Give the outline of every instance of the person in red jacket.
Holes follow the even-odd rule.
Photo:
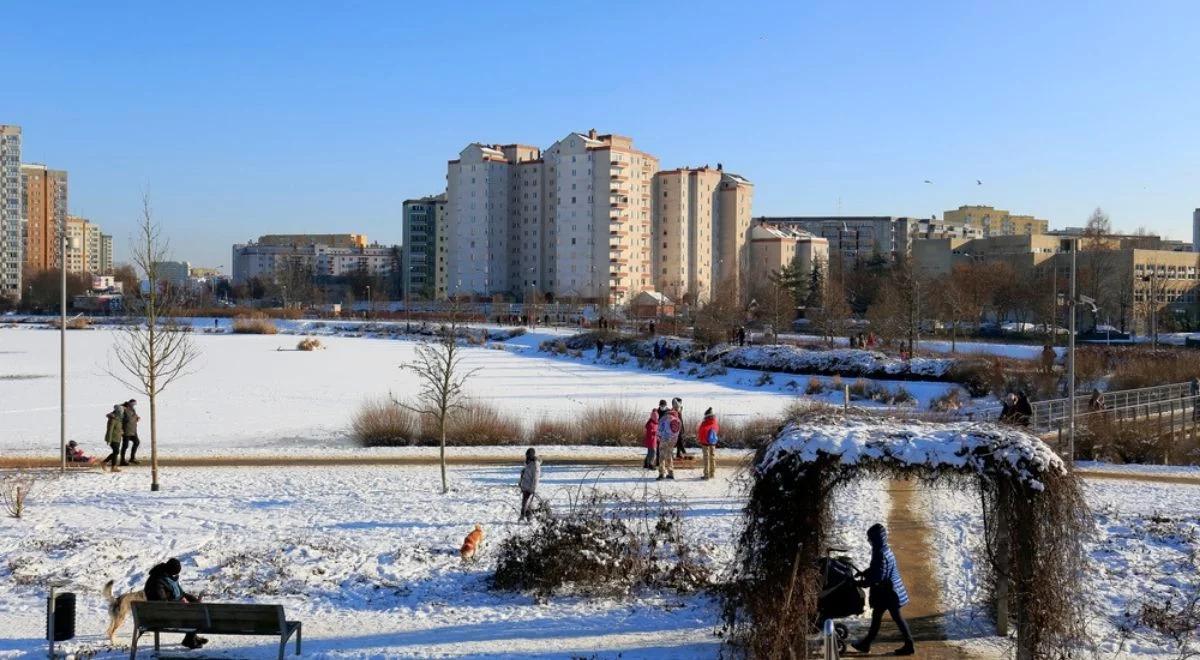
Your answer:
[[[715,477],[715,448],[719,439],[719,424],[711,407],[705,411],[704,417],[697,430],[697,442],[702,447],[703,463],[703,474],[702,479],[711,479]]]
[[[649,418],[645,425],[644,440],[644,447],[647,449],[644,461],[644,469],[653,471],[656,467],[659,417],[657,408],[651,410]]]

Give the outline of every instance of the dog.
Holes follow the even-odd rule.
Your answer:
[[[465,538],[460,551],[460,556],[464,562],[472,560],[481,546],[485,537],[485,533],[481,524],[476,524],[473,530]]]
[[[108,610],[110,621],[107,631],[107,637],[110,644],[115,643],[116,632],[120,628],[131,613],[133,603],[146,601],[144,590],[140,589],[123,594],[115,597],[113,593],[114,580],[109,580],[102,589],[102,593],[108,602]]]

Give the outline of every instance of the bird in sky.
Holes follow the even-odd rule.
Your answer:
[[[923,181],[925,182],[923,183],[927,184],[931,184],[934,183],[930,180],[927,179]]]
[[[982,185],[982,181],[977,179],[977,181],[976,179],[977,185]]]

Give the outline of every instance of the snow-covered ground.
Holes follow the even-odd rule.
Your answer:
[[[488,591],[486,583],[499,541],[516,530],[518,466],[453,468],[451,494],[438,494],[437,468],[193,468],[164,470],[162,493],[147,492],[144,472],[75,474],[43,481],[24,520],[0,519],[0,657],[32,657],[43,647],[45,584],[60,580],[79,595],[79,638],[67,648],[100,650],[100,657],[121,657],[125,649],[109,649],[102,637],[107,621],[100,589],[107,579],[116,579],[119,593],[140,587],[150,566],[173,555],[182,559],[184,586],[211,601],[246,601],[284,604],[289,617],[303,621],[306,657],[426,657],[444,655],[486,655],[490,657],[718,657],[719,604],[709,596],[643,592],[628,600],[555,598],[540,602],[529,596]],[[681,471],[679,482],[654,482],[640,469],[545,468],[541,493],[553,507],[563,507],[582,484],[656,501],[659,496],[685,509],[685,533],[703,545],[717,568],[730,562],[743,495],[728,470],[715,482],[698,481],[694,471]],[[844,545],[864,564],[869,552],[861,533],[889,503],[880,484],[867,484],[851,493],[839,493],[838,524],[848,531]],[[278,646],[270,639],[213,636],[207,649],[222,657],[272,657]],[[463,537],[478,522],[489,537],[480,561],[465,566],[456,554]],[[128,645],[128,622],[117,637],[120,646]]]
[[[352,417],[365,400],[391,394],[402,399],[416,394],[414,375],[399,368],[414,357],[414,340],[322,336],[323,351],[296,352],[296,335],[195,334],[195,341],[202,354],[194,373],[170,386],[160,399],[159,435],[163,450],[176,455],[278,452],[354,451],[349,429]],[[646,371],[631,363],[622,365],[538,354],[537,345],[559,330],[537,331],[491,347],[466,347],[464,368],[479,370],[467,385],[469,395],[518,415],[530,424],[543,417],[575,415],[585,406],[614,402],[649,411],[660,399],[683,398],[687,409],[699,412],[710,406],[726,421],[777,414],[804,392],[807,379],[779,373],[770,385],[758,385],[761,373],[736,370],[701,380],[682,371]],[[58,333],[32,327],[0,328],[0,451],[9,454],[56,454],[58,444]],[[116,332],[107,329],[68,332],[68,435],[94,454],[100,451],[106,414],[114,403],[140,397],[107,373]],[[953,385],[901,382],[923,405]],[[149,416],[143,399],[141,436],[145,441]],[[822,400],[834,401],[840,395],[828,392]]]
[[[1085,492],[1096,522],[1095,534],[1087,543],[1089,563],[1082,591],[1090,602],[1086,605],[1088,632],[1098,657],[1184,657],[1170,639],[1135,622],[1143,604],[1182,603],[1184,598],[1200,596],[1200,489],[1196,486],[1099,479],[1085,481]],[[978,492],[942,487],[924,492],[922,501],[935,536],[934,560],[950,638],[968,640],[965,645],[984,657],[997,656],[1006,648],[1003,641],[993,636],[993,626],[979,600],[984,591],[976,561],[983,527]],[[1125,474],[1155,473],[1131,467]],[[1200,642],[1187,650],[1200,653]]]
[[[259,448],[286,450],[351,448],[350,420],[364,400],[391,394],[401,398],[416,394],[416,380],[399,366],[414,358],[414,341],[323,337],[324,351],[295,352],[296,336],[220,335],[197,334],[194,339],[203,356],[193,374],[169,387],[160,400],[159,434],[164,449],[179,454],[218,453]],[[493,403],[531,422],[544,416],[575,415],[584,406],[614,401],[649,411],[660,399],[680,396],[694,411],[712,406],[726,418],[777,414],[795,397],[738,386],[734,381],[715,382],[559,360],[533,354],[518,350],[466,347],[464,368],[479,370],[466,387],[471,397]],[[0,452],[56,454],[58,417],[58,333],[34,329],[0,329]],[[68,332],[68,435],[96,453],[103,435],[104,417],[114,403],[141,396],[125,388],[106,371],[115,333],[109,330]],[[139,413],[148,418],[144,399]]]

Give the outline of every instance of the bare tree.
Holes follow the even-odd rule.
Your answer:
[[[173,382],[189,373],[199,354],[190,334],[190,327],[183,326],[172,317],[175,302],[172,297],[172,287],[163,286],[160,270],[169,253],[169,242],[162,237],[160,225],[154,221],[148,194],[143,199],[142,217],[130,249],[132,265],[149,285],[145,293],[127,292],[127,308],[136,317],[118,332],[107,372],[126,386],[147,396],[150,409],[152,491],[159,491],[157,439],[157,397]]]
[[[739,326],[744,322],[744,311],[739,304],[735,282],[731,278],[716,284],[709,299],[695,315],[694,337],[699,342],[711,346],[730,340]]]
[[[415,403],[396,401],[398,405],[419,414],[432,416],[438,423],[442,493],[448,493],[448,485],[446,465],[446,435],[447,423],[451,416],[464,408],[466,382],[479,369],[466,369],[463,364],[462,348],[459,343],[460,326],[457,305],[452,303],[448,320],[440,328],[435,340],[418,344],[414,360],[401,366],[416,375],[420,388]]]

